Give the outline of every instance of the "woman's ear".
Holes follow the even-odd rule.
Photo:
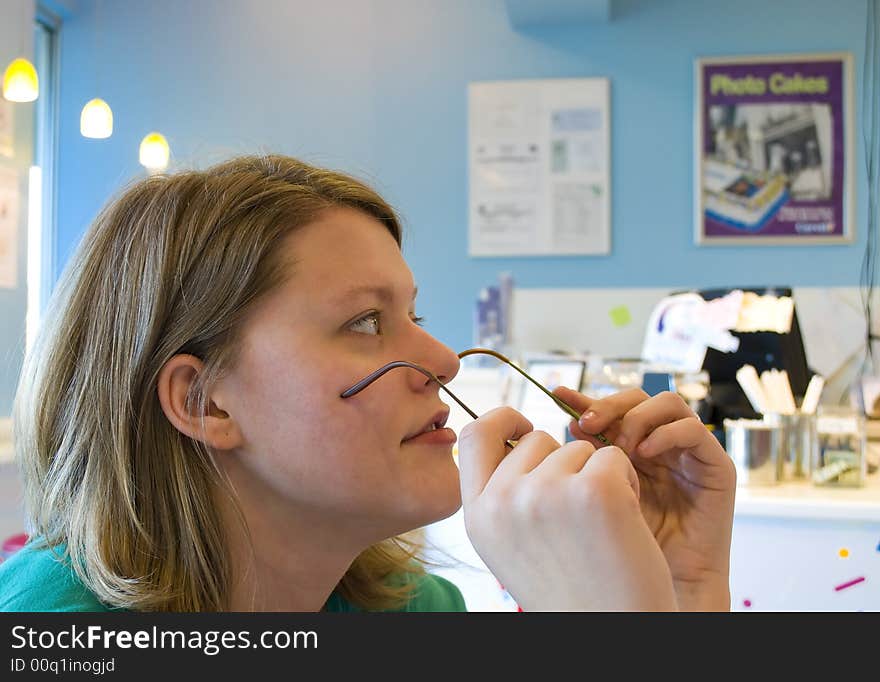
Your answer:
[[[207,399],[207,413],[203,417],[197,412],[198,404],[187,405],[187,398],[192,387],[204,371],[204,363],[194,355],[180,354],[174,356],[165,363],[159,372],[157,391],[161,407],[168,421],[182,433],[203,443],[214,450],[230,450],[241,445],[243,441],[241,431],[231,415],[218,407],[208,394]]]

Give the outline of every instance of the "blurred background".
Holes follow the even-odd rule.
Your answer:
[[[688,0],[329,0],[0,0],[0,69],[6,69],[0,109],[0,536],[14,552],[24,527],[11,440],[11,407],[21,363],[55,283],[90,221],[128,183],[149,173],[209,165],[240,153],[278,152],[351,173],[369,182],[397,208],[404,221],[404,254],[420,287],[419,310],[430,332],[458,351],[477,344],[494,347],[547,383],[561,382],[597,396],[627,387],[679,391],[707,424],[728,448],[741,470],[732,564],[733,607],[738,610],[880,610],[880,496],[873,434],[878,369],[873,367],[873,237],[876,219],[877,0],[743,0],[737,4]],[[852,145],[848,151],[847,238],[834,243],[704,244],[695,239],[697,60],[714,56],[846,53],[852,66],[843,104]],[[593,254],[471,255],[472,158],[469,151],[469,87],[479,82],[604,78],[608,85],[608,246]],[[517,406],[564,440],[567,418],[497,360],[466,361],[454,386],[479,413],[503,403]],[[439,570],[460,584],[472,610],[514,610],[515,605],[472,551],[457,515],[428,529],[429,538],[453,564]],[[678,328],[699,333],[701,356],[694,366],[660,361],[668,348],[652,334],[666,307],[684,305]],[[736,372],[747,364],[772,383],[784,370],[796,407],[754,404]],[[783,303],[783,328],[742,326],[745,294]],[[735,300],[733,323],[722,329],[737,339],[735,351],[702,342],[719,328],[703,303]],[[801,197],[826,197],[830,163],[812,137],[817,176],[801,175]],[[821,377],[823,386],[806,427],[771,420],[800,414],[811,377]],[[744,109],[713,116],[715,127],[751,120]],[[812,475],[833,463],[832,451],[848,458],[837,474]],[[845,434],[847,445],[822,439],[828,433]]]

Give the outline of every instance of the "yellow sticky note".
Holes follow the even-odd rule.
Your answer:
[[[613,325],[617,327],[624,327],[632,322],[631,314],[627,306],[622,305],[611,309],[609,312],[610,317]]]

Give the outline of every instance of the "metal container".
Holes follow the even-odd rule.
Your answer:
[[[810,474],[818,442],[816,428],[816,415],[798,413],[790,415],[773,413],[769,413],[764,416],[764,421],[780,428],[780,445],[781,451],[777,469],[779,481],[789,481],[806,479]]]
[[[793,415],[780,415],[779,419],[782,429],[782,480],[790,480],[805,479],[810,476],[812,464],[818,444],[816,425],[816,416],[811,414],[795,414]]]
[[[783,473],[782,441],[782,428],[780,424],[760,420],[738,419],[724,419],[726,449],[736,466],[738,486],[758,486],[775,485],[782,477]]]

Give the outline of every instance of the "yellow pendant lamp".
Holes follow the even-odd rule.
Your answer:
[[[107,103],[103,99],[95,98],[86,103],[82,110],[80,124],[81,134],[85,137],[99,139],[109,138],[112,134],[113,128],[113,116],[112,111]]]
[[[155,132],[151,132],[143,138],[140,144],[139,153],[139,162],[150,171],[155,172],[164,170],[168,166],[170,155],[170,149],[167,140],[161,133]]]
[[[37,73],[32,63],[24,58],[16,58],[9,64],[4,73],[3,80],[3,97],[9,101],[18,102],[30,102],[37,99],[39,90]]]

